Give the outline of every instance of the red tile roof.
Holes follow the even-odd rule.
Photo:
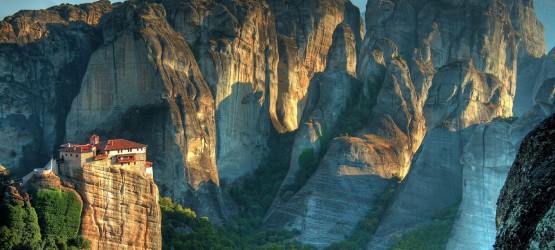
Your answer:
[[[119,150],[131,149],[136,148],[141,148],[146,147],[146,145],[138,143],[123,139],[114,139],[110,140],[101,142],[98,144],[96,146],[98,150],[106,151]]]

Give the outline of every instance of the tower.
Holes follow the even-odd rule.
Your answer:
[[[94,134],[89,137],[89,142],[91,145],[95,145],[100,143],[100,139],[98,135]]]

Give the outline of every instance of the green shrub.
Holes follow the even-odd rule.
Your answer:
[[[163,249],[314,249],[308,246],[304,246],[294,239],[298,232],[282,230],[270,230],[260,231],[252,230],[251,225],[246,225],[238,226],[249,229],[241,233],[237,233],[233,228],[218,228],[212,225],[207,217],[202,217],[192,216],[194,212],[187,208],[181,210],[179,205],[172,202],[170,198],[163,198],[159,200],[162,213],[162,225]],[[239,223],[248,223],[239,217],[231,222],[232,224]],[[185,212],[186,211],[191,211],[191,213]]]
[[[420,225],[402,236],[401,240],[392,248],[396,250],[413,249],[417,250],[422,249],[445,249],[459,208],[460,202],[444,208],[437,211],[432,217],[434,221]]]
[[[259,167],[250,175],[231,188],[230,193],[232,197],[240,206],[239,216],[232,227],[235,232],[247,235],[260,226],[263,217],[270,206],[288,172],[291,158],[291,152],[296,132],[280,134],[274,131],[269,141],[269,152]]]
[[[75,247],[79,249],[90,249],[91,247],[91,242],[87,239],[81,236],[77,236],[77,237],[70,240],[68,242],[70,245],[70,247]]]
[[[194,44],[187,42],[187,44],[191,51],[194,57],[197,62],[200,60],[200,52],[199,50]]]
[[[315,172],[319,165],[320,161],[323,156],[316,155],[313,148],[307,148],[302,151],[298,158],[299,168],[295,176],[294,183],[291,184],[284,188],[282,199],[285,201],[302,188],[302,187],[311,176]],[[284,194],[288,194],[287,196]]]
[[[372,236],[376,231],[380,221],[394,196],[400,179],[395,177],[390,179],[388,186],[385,192],[378,197],[372,209],[368,213],[357,225],[351,234],[345,240],[330,245],[325,249],[332,250],[357,249],[365,249]]]
[[[40,229],[38,223],[37,215],[35,211],[28,202],[12,201],[10,203],[0,204],[0,214],[2,215],[0,218],[0,249],[41,249],[42,247]]]
[[[39,190],[35,192],[33,200],[34,206],[37,212],[42,235],[46,238],[64,237],[66,239],[77,238],[80,226],[82,206],[74,193],[57,190]]]

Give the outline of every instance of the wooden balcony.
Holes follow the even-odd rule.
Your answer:
[[[120,155],[116,156],[116,163],[120,164],[127,163],[131,163],[136,161],[134,155]]]
[[[96,155],[94,158],[94,160],[100,160],[108,158],[108,154],[99,154],[101,155]]]

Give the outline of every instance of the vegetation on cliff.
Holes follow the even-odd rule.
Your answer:
[[[247,232],[237,232],[232,228],[220,228],[213,226],[207,217],[197,217],[196,213],[188,208],[184,208],[180,205],[173,202],[170,198],[164,197],[159,202],[162,214],[162,225],[163,249],[312,249],[311,247],[302,245],[294,239],[295,234],[284,230],[278,230],[260,231],[250,230]]]
[[[397,188],[400,181],[400,179],[395,177],[390,180],[389,186],[383,194],[379,196],[374,206],[364,218],[360,220],[353,232],[343,241],[332,244],[325,249],[331,250],[354,249],[364,249],[377,229],[381,219],[395,194]]]
[[[404,235],[398,243],[392,248],[394,250],[417,249],[445,249],[447,245],[459,207],[460,202],[457,203],[439,210],[433,216],[434,221],[418,226]]]
[[[41,249],[42,245],[40,229],[38,223],[37,213],[28,201],[22,201],[14,199],[9,202],[0,205],[0,214],[3,214],[0,218],[0,249]]]
[[[292,132],[279,135],[276,132],[269,141],[269,146],[270,150],[260,167],[255,170],[251,175],[238,182],[231,188],[230,193],[234,200],[240,205],[239,217],[231,226],[233,230],[242,234],[250,232],[261,224],[263,217],[269,208],[283,181],[287,174],[291,157],[291,150],[296,133]]]
[[[81,216],[82,206],[74,193],[66,191],[56,190],[37,190],[33,196],[33,205],[37,212],[39,225],[44,238],[56,238],[71,239],[76,238],[78,235],[81,222]]]
[[[22,197],[12,188],[14,198],[0,204],[0,242],[0,249],[90,249],[90,242],[84,238],[78,235],[81,219],[81,212],[82,206],[74,193],[58,190],[43,190],[35,191],[33,195],[32,203],[29,201],[27,193]]]

